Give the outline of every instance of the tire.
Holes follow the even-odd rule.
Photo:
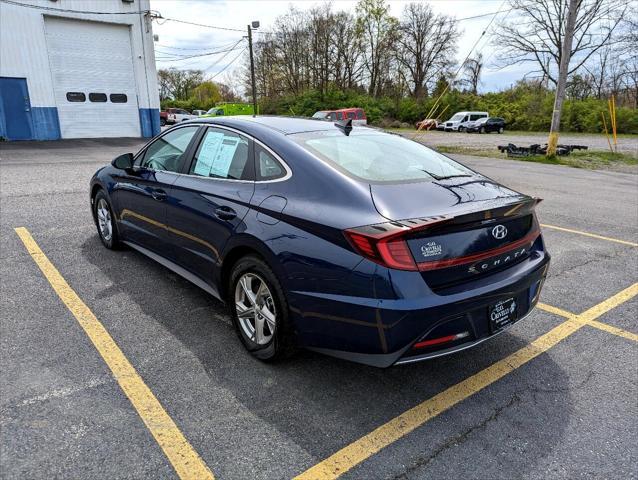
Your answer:
[[[498,132],[500,134],[502,134],[504,132],[504,128],[503,127],[499,127]]]
[[[289,357],[297,350],[294,331],[290,318],[288,304],[283,290],[277,278],[268,265],[260,258],[254,255],[249,255],[242,258],[234,265],[230,276],[228,292],[228,304],[236,332],[246,349],[255,357],[263,361],[276,361]],[[250,312],[252,306],[254,312],[254,305],[258,305],[260,311],[264,313],[259,321],[255,313],[248,313],[240,319],[239,312],[240,307],[245,312]],[[267,286],[267,292],[260,296],[261,287],[260,282]],[[246,287],[252,292],[253,296],[249,298],[246,293]],[[267,320],[274,317],[274,321]]]
[[[465,127],[459,127],[458,130],[459,133],[461,133],[465,132],[466,128],[465,130]]]
[[[160,118],[160,126],[162,127],[166,126],[166,120],[164,118]]]
[[[486,133],[485,127],[481,127],[479,131],[480,134],[482,134]]]
[[[110,203],[105,193],[100,189],[95,196],[92,207],[95,221],[99,237],[102,243],[106,248],[115,250],[121,248],[120,237]]]

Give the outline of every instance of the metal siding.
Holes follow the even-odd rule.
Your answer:
[[[79,14],[47,11],[0,3],[0,76],[26,78],[31,100],[32,108],[46,107],[42,112],[42,121],[36,122],[34,116],[34,138],[52,138],[59,127],[54,123],[56,102],[45,34],[45,15],[49,18],[53,17],[92,21],[96,24],[102,23],[126,25],[129,30],[129,42],[137,96],[137,105],[139,109],[159,109],[159,101],[151,22],[139,15]],[[60,0],[46,5],[40,0],[20,0],[21,3],[64,9],[101,12],[110,11],[114,13],[146,11],[150,9],[150,0],[136,0],[132,3],[117,1],[91,0]],[[136,112],[138,136],[140,128],[140,112]]]
[[[53,80],[55,100],[58,108],[62,138],[113,137],[132,137],[141,136],[135,78],[133,67],[129,26],[122,25],[65,19],[46,16],[45,21],[45,30]],[[128,99],[127,103],[93,102],[89,100],[89,93],[103,93],[108,96],[113,93],[125,93]],[[66,97],[67,92],[83,92],[86,96],[86,102],[69,102]]]

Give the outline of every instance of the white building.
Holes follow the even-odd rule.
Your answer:
[[[151,19],[147,13],[150,8],[149,0],[0,0],[0,137],[10,140],[104,137],[149,137],[159,133],[159,101]]]

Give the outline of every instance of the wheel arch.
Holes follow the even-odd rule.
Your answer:
[[[230,241],[224,250],[221,261],[221,266],[219,270],[219,289],[220,297],[225,301],[228,294],[228,282],[234,265],[242,258],[248,255],[254,255],[258,257],[268,265],[278,278],[279,282],[283,285],[283,269],[279,261],[274,253],[269,247],[260,240],[250,235],[245,234],[238,236]]]

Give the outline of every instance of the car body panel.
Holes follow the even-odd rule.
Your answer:
[[[174,126],[201,125],[189,146],[179,172],[125,172],[110,165],[98,170],[91,181],[91,193],[102,187],[115,207],[117,224],[125,240],[149,256],[161,255],[162,263],[220,299],[226,299],[225,270],[238,253],[256,252],[272,269],[286,293],[292,323],[300,345],[343,358],[379,366],[415,360],[476,343],[496,333],[488,328],[487,309],[501,299],[513,296],[520,300],[519,318],[527,314],[536,301],[550,261],[540,235],[527,248],[526,253],[504,267],[461,277],[452,268],[440,272],[456,279],[439,285],[428,279],[428,272],[394,270],[363,257],[349,242],[343,231],[350,228],[431,215],[446,217],[440,229],[475,229],[471,232],[450,237],[450,242],[467,246],[472,237],[486,245],[502,245],[487,240],[487,228],[507,212],[508,220],[531,214],[536,201],[478,174],[463,177],[389,184],[369,182],[346,175],[290,139],[288,135],[314,131],[335,131],[333,123],[278,117],[239,117],[207,118]],[[190,162],[206,127],[213,125],[242,132],[254,142],[266,146],[285,166],[288,173],[283,178],[262,182],[225,180],[189,175]],[[469,336],[462,342],[437,348],[414,351],[415,342],[458,328],[468,328]],[[236,211],[236,218],[221,221],[214,213],[224,205]],[[165,201],[154,200],[148,191],[161,185],[167,194]],[[154,221],[141,223],[139,217],[121,214],[125,210],[134,211]],[[415,258],[423,244],[411,239]]]

